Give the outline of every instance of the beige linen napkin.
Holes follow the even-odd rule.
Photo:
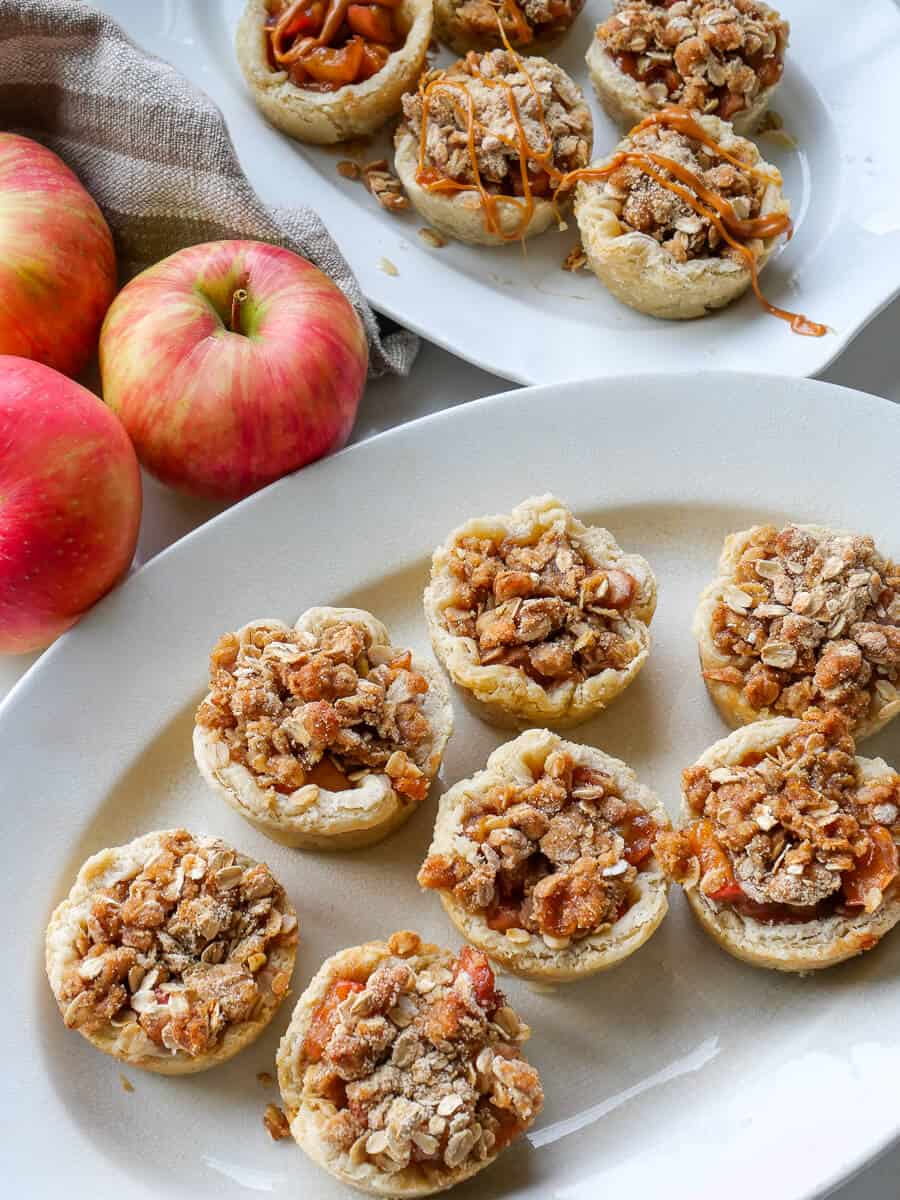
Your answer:
[[[102,209],[112,229],[123,280],[182,246],[223,238],[249,238],[279,244],[299,253],[329,275],[349,298],[365,324],[370,344],[370,377],[409,372],[419,345],[414,335],[400,328],[383,334],[351,270],[319,217],[309,209],[269,209],[262,203],[243,174],[220,111],[207,96],[170,66],[138,49],[110,18],[78,0],[0,0],[0,128],[25,134],[51,147],[76,173]]]

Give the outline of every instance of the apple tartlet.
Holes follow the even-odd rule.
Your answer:
[[[607,529],[582,524],[557,498],[547,495],[525,500],[509,514],[473,518],[456,529],[434,553],[424,605],[435,654],[464,693],[478,702],[480,714],[499,724],[516,727],[526,724],[574,725],[598,714],[635,678],[649,655],[649,626],[656,606],[656,581],[648,563],[638,555],[624,552]]]
[[[900,836],[900,776],[881,759],[858,758],[846,715],[812,708],[800,719],[776,717],[743,727],[713,745],[683,776],[683,828],[659,834],[654,850],[668,876],[684,887],[693,912],[704,929],[728,952],[752,964],[790,972],[825,968],[873,947],[900,919],[897,840]]]
[[[659,801],[626,764],[592,747],[571,743],[546,730],[530,730],[491,753],[485,770],[458,783],[441,798],[432,845],[418,876],[421,887],[437,890],[446,911],[463,936],[513,973],[530,978],[563,981],[577,979],[616,965],[646,942],[667,913],[667,881],[651,849],[658,832],[669,828],[669,818]]]
[[[370,135],[399,112],[402,95],[414,85],[425,65],[432,28],[432,0],[369,0],[356,4],[343,0],[248,0],[235,37],[238,61],[258,107],[274,125],[292,137],[305,142],[329,144]]]
[[[877,550],[872,538],[821,526],[789,524],[779,529],[772,525],[759,526],[727,536],[720,560],[718,577],[703,591],[692,629],[698,642],[703,679],[722,716],[733,727],[777,715],[799,717],[812,705],[845,715],[857,741],[877,732],[900,711],[900,568]]]
[[[608,157],[592,165],[578,180],[575,193],[575,212],[588,264],[598,278],[618,300],[650,316],[669,319],[697,318],[733,302],[752,286],[766,309],[791,320],[797,333],[819,332],[805,318],[776,309],[761,298],[757,276],[774,250],[780,236],[790,231],[789,203],[783,195],[780,172],[762,159],[756,146],[713,116],[695,116],[673,107],[657,114],[632,130]]]
[[[123,846],[101,850],[83,865],[69,894],[52,915],[46,935],[46,971],[66,1026],[79,1031],[97,1048],[132,1066],[167,1075],[194,1073],[223,1063],[259,1037],[288,993],[298,937],[296,912],[266,865],[241,854],[218,839],[177,830],[148,833]]]
[[[613,119],[629,127],[654,111],[673,104],[732,123],[739,133],[754,132],[782,75],[790,27],[772,7],[755,0],[616,0],[612,15],[597,27],[585,59],[600,102]]]
[[[560,179],[589,162],[592,143],[592,119],[581,90],[560,67],[540,57],[522,58],[506,49],[470,54],[449,68],[432,70],[420,78],[418,89],[403,97],[403,119],[395,134],[395,168],[412,203],[429,225],[450,237],[472,244],[498,245],[539,235],[559,218],[554,195]]]
[[[285,1113],[296,1142],[314,1161],[342,1181],[372,1194],[395,1197],[423,1196],[444,1190],[478,1173],[534,1121],[544,1099],[538,1072],[524,1060],[520,1046],[531,1034],[498,989],[484,954],[467,946],[455,956],[407,931],[394,934],[387,942],[371,942],[339,952],[325,961],[299,1000],[278,1051],[278,1073]]]
[[[528,54],[542,53],[557,44],[569,29],[583,7],[584,0],[502,0],[499,4],[486,0],[434,0],[435,33],[438,39],[460,56],[474,50],[479,52],[508,46],[525,50]]]
[[[427,793],[452,730],[452,711],[445,682],[437,668],[390,644],[388,630],[371,614],[360,609],[320,607],[306,611],[292,628],[277,620],[256,621],[220,638],[210,659],[210,691],[196,712],[194,755],[202,775],[240,814],[268,836],[287,845],[323,849],[354,848],[376,842],[403,823]]]

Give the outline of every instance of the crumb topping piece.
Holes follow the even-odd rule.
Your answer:
[[[415,963],[406,960],[418,952],[419,940],[415,934],[401,933],[388,942],[393,954],[364,979],[337,979],[315,1013],[300,1056],[309,1064],[304,1075],[304,1100],[328,1099],[337,1109],[324,1128],[324,1137],[357,1164],[369,1162],[390,1175],[415,1163],[453,1169],[490,1157],[530,1124],[542,1107],[543,1093],[538,1074],[522,1057],[519,1045],[530,1033],[496,988],[493,973],[483,953],[465,946],[454,960],[447,953]]]
[[[112,1023],[127,1041],[129,1025],[139,1042],[141,1033],[160,1050],[199,1056],[215,1049],[229,1027],[252,1019],[265,1001],[279,1000],[288,992],[289,975],[268,962],[275,948],[293,946],[297,939],[297,921],[281,888],[265,864],[248,862],[218,840],[199,840],[181,830],[163,835],[159,850],[144,864],[136,864],[129,876],[94,892],[75,946],[78,956],[63,978],[60,994],[66,1026],[97,1033]]]
[[[418,172],[420,184],[434,183],[435,178],[482,190],[489,196],[550,196],[555,178],[588,163],[592,132],[590,111],[579,88],[561,68],[541,57],[523,58],[500,48],[480,55],[473,52],[449,68],[432,70],[422,77],[418,91],[403,96],[403,112],[409,127],[422,146]]]
[[[614,202],[617,216],[626,231],[635,231],[652,237],[680,263],[698,258],[729,257],[742,266],[746,266],[746,255],[722,238],[717,223],[651,175],[640,165],[626,161],[611,172],[601,186]],[[622,144],[625,151],[654,154],[678,164],[692,174],[705,189],[726,201],[738,220],[753,220],[759,216],[769,180],[751,169],[761,158],[750,140],[740,139],[729,153],[747,164],[746,170],[716,152],[710,145],[699,142],[677,129],[660,125],[651,125],[645,128],[636,127]],[[654,161],[654,171],[699,199],[690,185],[678,180],[658,162]]]
[[[477,38],[496,39],[498,35],[498,20],[508,43],[517,48],[526,47],[537,38],[551,38],[567,31],[583,6],[583,0],[500,0],[500,4],[485,0],[462,0],[454,12],[455,20],[466,33]]]
[[[271,69],[285,71],[292,85],[308,91],[330,93],[348,85],[361,83],[380,72],[392,52],[402,46],[406,32],[398,18],[399,0],[366,0],[355,4],[347,0],[266,0],[267,18],[265,24],[268,58]]]
[[[527,941],[529,933],[541,936],[552,949],[563,949],[573,940],[605,931],[625,914],[633,901],[633,886],[642,864],[648,859],[658,827],[642,805],[623,799],[613,779],[603,772],[577,764],[568,752],[551,751],[529,786],[501,783],[466,798],[453,854],[430,854],[417,876],[422,887],[449,891],[468,912],[483,916],[490,928],[506,933],[511,941]]]
[[[731,905],[762,921],[807,920],[833,913],[876,912],[899,872],[896,840],[900,838],[900,775],[891,771],[879,779],[862,779],[847,718],[838,713],[810,709],[795,730],[765,755],[751,754],[740,764],[714,767],[692,766],[683,773],[684,792],[695,819],[679,832],[659,834],[654,849],[667,875],[687,888],[697,886],[708,899]]]
[[[460,538],[449,564],[456,586],[451,604],[442,610],[442,619],[451,635],[473,639],[481,665],[500,664],[521,669],[542,686],[550,687],[568,680],[582,681],[607,669],[624,670],[639,651],[640,645],[622,618],[628,616],[640,586],[632,575],[618,568],[594,568],[561,526],[548,529],[535,542],[523,544],[510,538],[497,541],[472,537]]]
[[[217,732],[227,746],[232,760],[250,769],[260,787],[286,795],[310,782],[333,791],[349,788],[373,771],[388,774],[395,791],[412,803],[424,798],[430,782],[420,766],[426,761],[434,732],[421,704],[429,682],[413,668],[410,651],[397,653],[386,662],[374,662],[379,652],[365,626],[349,621],[335,624],[318,633],[257,626],[238,634],[225,634],[216,645],[210,659],[210,696],[198,707],[197,724]]]
[[[768,525],[754,532],[737,565],[732,583],[725,587],[713,612],[710,632],[716,649],[731,660],[726,666],[704,670],[705,679],[734,685],[753,708],[798,717],[811,705],[844,714],[853,727],[896,698],[900,677],[900,569],[876,550],[872,537],[837,533],[817,534],[790,524],[780,530]]]
[[[753,104],[760,92],[775,85],[781,78],[790,28],[775,10],[757,0],[631,0],[616,0],[614,12],[596,31],[596,35],[621,71],[638,81],[643,100],[659,109],[672,102],[729,121]]]

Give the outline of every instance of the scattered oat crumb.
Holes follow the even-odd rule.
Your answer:
[[[399,275],[399,270],[393,262],[385,257],[383,257],[379,260],[378,267],[382,272],[390,276],[395,277]]]
[[[258,1073],[256,1077],[258,1083],[265,1087],[269,1087],[273,1085],[274,1081],[273,1076],[268,1072],[264,1071]]]
[[[385,159],[380,159],[366,164],[362,169],[362,176],[366,186],[384,208],[393,212],[401,211],[409,208],[409,202],[399,178],[391,172]]]
[[[447,240],[437,231],[428,227],[423,227],[418,230],[419,237],[427,244],[435,248],[441,248],[447,245]]]
[[[567,256],[562,265],[562,269],[566,271],[573,272],[577,271],[585,267],[587,261],[585,252],[580,240],[572,249]]]
[[[133,1093],[135,1090],[134,1086],[131,1082],[125,1075],[120,1073],[120,1082],[123,1090],[127,1093]]]
[[[776,111],[770,110],[765,113],[757,130],[758,136],[763,136],[787,148],[794,148],[798,145],[796,139],[785,130],[782,117]]]
[[[345,178],[352,180],[358,180],[361,175],[361,169],[360,164],[347,158],[338,162],[336,168],[339,174]]]
[[[290,1128],[286,1116],[281,1108],[273,1104],[268,1104],[263,1115],[263,1124],[270,1137],[274,1141],[281,1140],[290,1136]]]

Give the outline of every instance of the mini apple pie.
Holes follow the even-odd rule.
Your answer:
[[[581,90],[560,67],[540,57],[522,58],[506,49],[470,55],[447,69],[435,69],[422,76],[417,90],[403,97],[403,120],[395,134],[395,167],[412,203],[430,226],[465,243],[496,245],[535,236],[559,218],[553,194],[561,177],[589,162],[592,142],[592,119]]]
[[[210,691],[196,712],[194,754],[202,775],[239,813],[268,836],[287,845],[327,849],[353,848],[378,841],[405,821],[427,793],[452,730],[452,711],[445,682],[437,668],[391,645],[387,629],[369,613],[359,609],[319,607],[306,611],[292,628],[277,620],[256,621],[220,638],[210,657]]]
[[[148,833],[123,846],[100,851],[85,862],[66,900],[53,912],[46,935],[46,972],[67,1028],[76,1029],[99,1049],[132,1066],[167,1075],[195,1073],[225,1062],[260,1036],[288,992],[297,942],[297,916],[284,891],[267,868],[216,839],[177,830]]]
[[[235,37],[238,60],[258,106],[275,127],[302,141],[325,145],[370,135],[399,111],[401,96],[415,84],[424,66],[432,29],[432,0],[248,0]]]
[[[787,971],[807,971],[829,966],[873,947],[900,919],[897,841],[900,837],[900,776],[882,760],[857,757],[846,716],[813,708],[800,720],[780,716],[748,725],[714,744],[683,776],[683,829],[659,834],[654,850],[666,873],[683,887],[700,925],[729,953],[752,964]]]
[[[733,727],[779,714],[799,718],[810,705],[839,712],[848,718],[857,741],[875,733],[900,712],[900,568],[877,551],[872,538],[820,526],[789,524],[779,530],[774,525],[759,526],[727,536],[719,564],[719,575],[703,592],[693,623],[704,680],[722,716]]]
[[[435,0],[435,30],[437,38],[461,56],[472,50],[483,51],[507,46],[526,50],[528,54],[541,53],[555,45],[566,33],[582,9],[584,0],[502,0],[498,3],[487,0]]]
[[[465,937],[516,975],[567,982],[619,964],[648,940],[667,913],[667,882],[651,850],[657,833],[669,827],[669,819],[660,802],[625,763],[594,748],[564,741],[548,730],[530,730],[491,753],[485,770],[456,784],[441,799],[432,846],[418,876],[421,887],[437,890],[450,919]]]
[[[342,951],[325,961],[299,1000],[278,1051],[279,1083],[290,1130],[298,1144],[312,1159],[342,1181],[372,1194],[395,1197],[423,1196],[444,1190],[478,1173],[534,1121],[544,1099],[538,1072],[523,1059],[520,1045],[531,1033],[496,988],[493,973],[483,953],[465,946],[456,957],[407,931],[394,934],[386,943],[376,941]]]
[[[773,8],[757,0],[616,0],[612,15],[598,27],[585,58],[601,104],[614,119],[629,126],[656,110],[675,103],[697,112],[733,122],[736,131],[751,134],[758,125],[783,71],[790,27]]]
[[[632,130],[609,156],[581,173],[576,186],[575,212],[587,261],[597,277],[621,302],[657,318],[682,319],[698,317],[732,302],[752,286],[766,310],[791,321],[796,333],[823,333],[825,328],[769,305],[760,295],[757,275],[772,254],[779,237],[790,230],[789,204],[782,194],[779,170],[764,161],[753,143],[734,134],[730,126],[713,117],[694,116],[674,107],[657,114]]]
[[[557,498],[547,495],[525,500],[509,514],[471,519],[454,531],[433,554],[430,584],[424,594],[425,611],[435,653],[458,685],[479,702],[482,714],[501,725],[541,724],[574,725],[596,715],[633,680],[649,656],[649,627],[656,605],[656,580],[647,562],[637,554],[625,554],[607,529],[582,524]]]

